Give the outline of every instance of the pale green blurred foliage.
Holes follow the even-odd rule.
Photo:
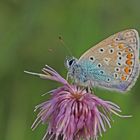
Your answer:
[[[63,36],[65,42],[72,52],[74,56],[78,58],[82,53],[93,45],[112,34],[127,28],[135,28],[140,31],[140,0],[107,0],[109,1],[101,0],[76,0],[78,1],[70,0],[4,0],[0,0],[0,140],[40,140],[45,132],[46,126],[44,125],[41,126],[33,132],[31,131],[30,127],[37,114],[33,113],[34,106],[44,101],[50,97],[48,96],[41,97],[42,94],[59,85],[49,81],[45,81],[35,77],[23,73],[24,70],[30,70],[36,72],[41,72],[41,68],[46,64],[51,66],[64,76],[66,76],[66,70],[64,66],[64,58],[69,55],[65,48],[58,39],[59,34]],[[96,95],[97,95],[104,99],[113,101],[121,106],[124,114],[130,114],[134,117],[126,119],[122,119],[114,117],[115,122],[111,124],[113,129],[109,129],[100,139],[107,140],[139,140],[140,122],[140,104],[139,100],[140,98],[139,89],[140,81],[139,78],[135,86],[128,94],[124,95],[121,94],[99,89],[95,89]]]

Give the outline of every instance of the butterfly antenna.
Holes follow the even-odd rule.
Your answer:
[[[65,43],[62,37],[63,36],[59,36],[59,39],[60,41],[66,49],[70,55],[71,56],[73,56],[71,51],[67,45]]]

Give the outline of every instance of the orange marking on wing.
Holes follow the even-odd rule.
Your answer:
[[[123,45],[122,43],[118,45],[119,50],[120,49],[124,49],[124,43]]]
[[[115,43],[113,41],[111,44],[112,47],[115,47]]]
[[[127,52],[129,52],[129,48],[125,48],[125,52],[129,53]]]
[[[132,49],[130,48],[125,48],[125,52],[128,53],[132,51]]]
[[[132,53],[128,53],[127,56],[128,59],[132,59],[133,55]]]
[[[128,76],[122,75],[121,78],[122,81],[125,81],[127,77]]]
[[[131,64],[132,66],[132,62],[129,58],[127,61],[126,59],[126,64],[130,66]]]
[[[129,67],[125,67],[124,70],[126,74],[129,74],[131,70]]]

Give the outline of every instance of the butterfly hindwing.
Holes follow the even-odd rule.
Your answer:
[[[92,62],[93,65],[97,65],[98,66],[98,70],[103,70],[105,74],[99,73],[98,75],[98,79],[91,77],[91,82],[95,82],[97,86],[105,87],[111,89],[115,89],[121,91],[125,91],[131,88],[135,82],[138,77],[139,73],[139,38],[138,33],[137,31],[133,29],[129,29],[115,34],[104,40],[87,51],[81,56],[78,63],[83,63],[81,62],[87,61]],[[106,77],[104,76],[108,77],[105,79],[110,79],[110,81],[103,80],[103,76]],[[95,74],[96,75],[97,71]]]

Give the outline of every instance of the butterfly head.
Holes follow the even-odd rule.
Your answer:
[[[69,69],[73,66],[75,65],[73,64],[76,64],[78,60],[79,59],[77,59],[74,57],[67,57],[65,61],[65,65],[67,69]]]

